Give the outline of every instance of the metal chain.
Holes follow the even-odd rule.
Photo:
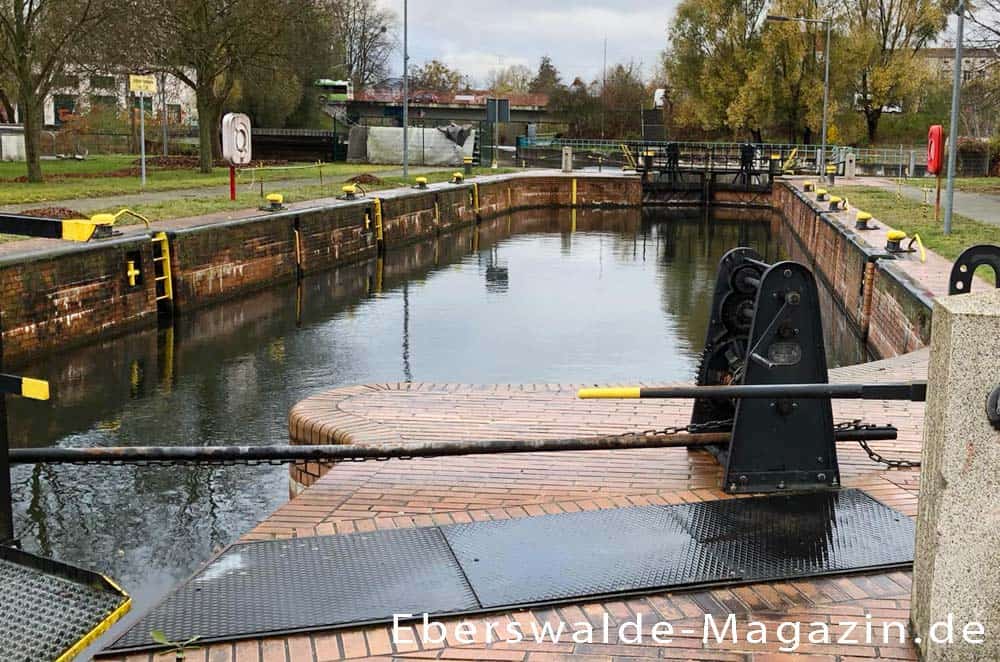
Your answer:
[[[878,463],[883,464],[890,468],[918,468],[922,465],[920,461],[915,461],[887,458],[872,449],[864,439],[859,439],[858,443],[872,461]],[[878,426],[871,424],[863,424],[859,418],[852,421],[847,421],[839,423],[834,426],[834,430],[845,430],[850,429],[857,430],[872,429]]]
[[[701,423],[692,423],[682,426],[670,426],[658,429],[650,429],[639,431],[631,431],[614,435],[604,435],[609,438],[624,438],[658,436],[668,436],[681,433],[696,433],[726,431],[731,429],[735,419],[731,419],[714,420]]]
[[[106,460],[90,459],[73,462],[70,464],[87,465],[157,467],[196,464],[200,466],[281,466],[287,464],[305,465],[311,463],[322,465],[332,465],[343,462],[364,462],[368,461],[385,462],[391,459],[404,460],[413,460],[413,456],[404,456],[392,458],[387,456],[378,457],[302,460],[207,460],[194,463],[165,460],[151,460],[132,462],[126,462],[119,460]],[[726,431],[732,428],[735,419],[731,418],[677,426],[669,426],[662,428],[631,431],[612,435],[603,435],[608,438],[627,438],[668,436],[683,433],[696,433]],[[872,449],[863,439],[857,442],[872,461],[894,468],[919,468],[921,462],[886,458]],[[865,424],[859,419],[834,424],[834,430],[861,430],[878,428],[876,424]]]

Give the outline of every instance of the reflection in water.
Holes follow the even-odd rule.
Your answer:
[[[14,446],[222,445],[284,443],[288,409],[304,397],[337,385],[370,382],[624,382],[636,380],[684,381],[693,378],[704,337],[718,260],[728,248],[748,244],[770,259],[779,259],[776,222],[766,217],[755,222],[715,220],[706,217],[620,211],[538,211],[510,216],[388,253],[385,258],[324,273],[179,318],[174,329],[141,331],[65,353],[31,365],[32,374],[49,379],[54,391],[50,403],[11,399],[11,439]],[[27,549],[100,570],[120,580],[136,597],[137,613],[222,547],[234,541],[288,497],[285,467],[185,467],[21,466],[13,471],[17,530]]]

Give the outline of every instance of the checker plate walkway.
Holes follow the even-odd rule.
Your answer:
[[[709,501],[703,503],[613,509],[486,522],[238,544],[228,550],[146,616],[111,648],[129,651],[155,646],[148,633],[158,627],[173,632],[198,632],[204,641],[384,622],[401,613],[450,616],[632,593],[654,589],[717,585],[795,578],[905,566],[913,562],[913,521],[856,489],[836,492]]]

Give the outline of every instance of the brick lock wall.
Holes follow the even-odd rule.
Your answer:
[[[301,257],[301,266],[303,273],[313,273],[353,261],[374,256],[376,249],[373,220],[366,231],[365,215],[373,216],[370,201],[347,206],[304,211],[293,218],[293,229],[297,224]]]
[[[179,311],[204,305],[294,277],[296,273],[295,244],[292,215],[284,213],[270,216],[181,230],[171,233],[171,247],[175,303],[175,308]]]
[[[912,290],[919,288],[891,263],[879,261],[873,275],[871,312],[868,333],[868,343],[880,357],[891,357],[919,349],[929,344],[931,327],[931,310],[929,301],[922,301]]]
[[[424,237],[432,236],[440,231],[440,225],[435,216],[434,208],[436,195],[433,191],[421,192],[415,190],[403,195],[382,198],[381,202],[385,245],[389,246],[405,244]]]
[[[827,284],[855,327],[860,330],[870,349],[879,357],[891,357],[921,348],[929,342],[930,307],[929,298],[919,294],[921,288],[889,262],[870,259],[876,252],[865,245],[857,234],[823,217],[821,210],[789,187],[781,185],[775,189],[775,201],[787,227],[791,231],[792,258],[809,264],[818,278]]]
[[[471,184],[449,186],[449,188],[440,188],[435,191],[438,200],[440,221],[444,229],[474,223],[476,219],[476,212],[472,200],[472,192],[473,188]]]
[[[152,247],[148,237],[134,240],[113,240],[106,243],[73,246],[71,250],[60,250],[42,254],[34,254],[20,262],[10,261],[0,266],[0,306],[3,335],[3,359],[14,364],[35,353],[55,350],[140,324],[156,317],[152,265]],[[129,286],[125,265],[131,255],[137,257],[142,283],[134,287]]]

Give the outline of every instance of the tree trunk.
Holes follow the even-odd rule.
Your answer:
[[[211,136],[212,155],[214,159],[222,159],[221,128],[221,119],[222,113],[221,111],[222,101],[218,99],[217,103],[213,104],[211,110],[211,125],[212,129]]]
[[[14,117],[15,113],[13,104],[4,90],[0,89],[0,108],[4,112],[2,113],[5,123],[14,123]]]
[[[22,90],[21,99],[21,105],[23,116],[26,161],[27,167],[27,177],[29,182],[38,183],[43,181],[43,176],[40,164],[41,148],[41,133],[43,122],[43,113],[42,102],[33,95],[25,94]]]
[[[874,144],[876,139],[878,126],[881,114],[881,108],[876,109],[866,109],[865,113],[868,139],[870,144]]]
[[[213,133],[216,129],[211,114],[210,92],[199,88],[196,93],[199,127],[199,168],[202,173],[211,173],[213,164]]]

